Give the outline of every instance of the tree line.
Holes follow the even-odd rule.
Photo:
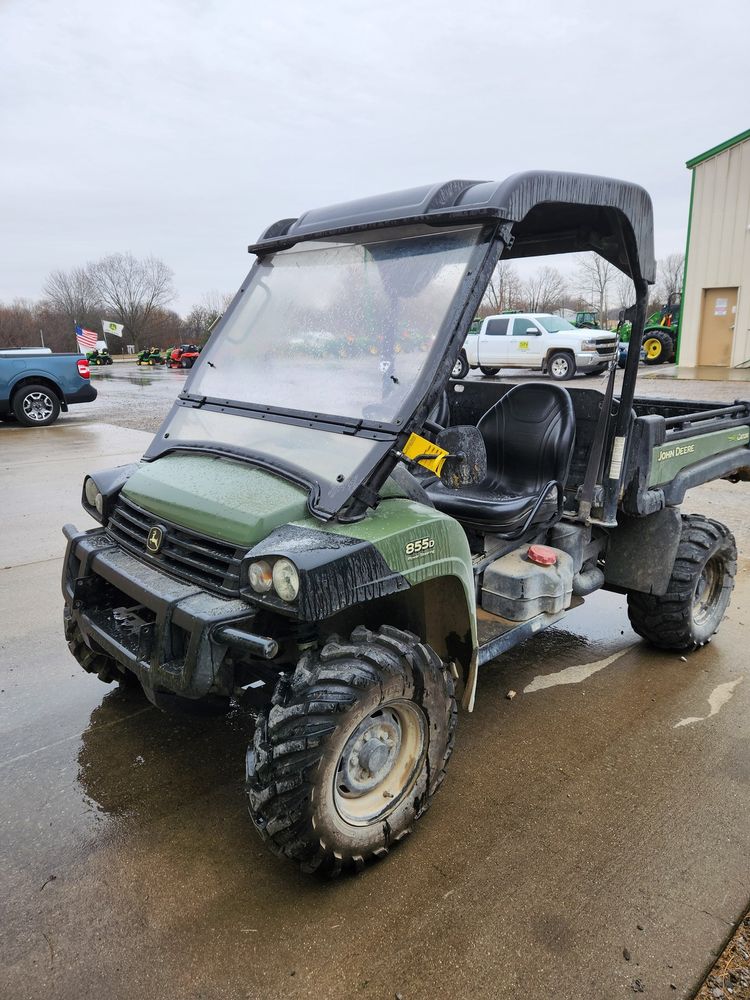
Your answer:
[[[551,312],[596,310],[603,321],[616,319],[619,311],[633,305],[635,298],[632,280],[596,253],[577,255],[574,271],[567,276],[555,267],[546,265],[540,267],[523,279],[512,262],[500,260],[488,285],[479,313],[483,315],[512,310],[524,312]],[[668,301],[669,296],[682,290],[684,266],[684,253],[673,253],[657,262],[657,281],[650,291],[649,312],[653,311]]]
[[[81,267],[51,272],[43,285],[43,297],[36,301],[22,299],[0,304],[0,349],[45,345],[56,352],[76,351],[75,328],[76,324],[95,331],[103,339],[102,320],[117,322],[125,326],[123,339],[109,337],[110,350],[125,352],[130,343],[137,350],[150,346],[165,347],[184,342],[204,344],[213,325],[225,310],[233,296],[216,292],[206,293],[183,318],[170,306],[175,297],[173,272],[164,262],[154,257],[139,259],[128,253],[114,253]]]
[[[53,271],[44,282],[43,296],[39,301],[17,300],[8,304],[0,303],[0,350],[43,345],[59,352],[76,351],[74,328],[76,324],[96,331],[102,340],[102,319],[123,324],[126,330],[122,342],[110,337],[110,350],[125,352],[129,343],[137,350],[150,346],[164,348],[181,342],[204,344],[212,327],[231,301],[231,294],[207,293],[183,318],[169,306],[175,297],[172,269],[155,257],[139,259],[128,253],[114,253],[81,267]],[[512,262],[500,261],[489,282],[480,311],[481,316],[508,310],[557,313],[563,311],[598,310],[602,321],[616,319],[618,311],[634,304],[633,281],[594,252],[577,256],[575,269],[569,276],[546,264],[523,279]],[[673,253],[658,262],[658,280],[652,291],[650,310],[657,308],[682,287],[685,254]]]

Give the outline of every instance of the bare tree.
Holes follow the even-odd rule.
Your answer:
[[[109,318],[121,321],[129,332],[136,347],[143,346],[141,342],[148,333],[149,322],[155,310],[166,306],[174,297],[172,282],[174,274],[166,264],[154,257],[139,260],[130,254],[115,253],[107,256],[87,266],[86,272],[102,304],[115,314]]]
[[[65,352],[75,350],[74,332],[67,314],[54,306],[49,301],[35,302],[18,299],[9,304],[0,302],[0,348],[6,349],[45,346],[57,352]]]
[[[192,307],[184,322],[187,337],[192,341],[202,343],[206,340],[213,326],[226,310],[233,297],[232,293],[219,293],[216,289],[204,294],[200,301]]]
[[[594,252],[577,257],[577,280],[582,293],[585,297],[589,297],[592,307],[598,310],[602,322],[606,319],[608,308],[608,296],[618,271],[616,267]]]
[[[500,260],[497,265],[487,286],[481,307],[479,311],[482,314],[490,314],[512,309],[519,307],[523,291],[522,282],[511,262]]]
[[[72,328],[74,324],[89,322],[99,303],[97,292],[86,269],[81,267],[76,267],[69,271],[55,270],[48,277],[44,285],[44,292],[50,305],[67,317]]]
[[[658,287],[660,295],[665,303],[669,300],[670,295],[682,291],[685,259],[685,254],[677,251],[658,261],[657,269],[659,280]]]
[[[635,289],[633,281],[628,275],[623,272],[618,270],[616,273],[614,284],[617,300],[618,308],[622,310],[631,307],[635,302]]]
[[[523,289],[525,301],[525,310],[531,312],[551,312],[559,308],[566,295],[566,285],[563,276],[555,267],[543,266],[536,271],[524,282]]]

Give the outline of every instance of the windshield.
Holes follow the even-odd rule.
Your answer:
[[[577,329],[573,324],[561,317],[551,316],[546,317],[536,317],[537,322],[549,333],[553,333],[573,330],[576,331]]]
[[[347,242],[304,243],[261,259],[251,274],[249,283],[214,340],[204,352],[189,387],[190,394],[286,410],[395,424],[410,400],[422,370],[429,365],[442,326],[481,235],[481,226],[441,232],[425,227],[357,235]]]
[[[310,485],[310,510],[326,519],[339,511],[385,456],[432,384],[493,232],[484,226],[439,230],[421,225],[300,244],[260,259],[206,348],[198,356],[189,383],[146,454],[148,460],[179,447],[241,454]]]

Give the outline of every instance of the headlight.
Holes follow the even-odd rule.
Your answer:
[[[581,345],[581,351],[586,352],[595,352],[597,349],[597,342],[592,340],[583,341]]]
[[[101,517],[103,514],[103,497],[92,477],[86,477],[84,484],[84,494],[86,502],[89,507],[97,511]]]
[[[251,587],[256,593],[267,593],[273,587],[273,578],[271,566],[267,561],[261,560],[250,565],[248,572],[248,580]]]
[[[296,568],[290,560],[285,558],[281,558],[275,562],[272,572],[272,582],[278,596],[283,600],[289,602],[293,601],[297,596],[299,589],[299,576]]]

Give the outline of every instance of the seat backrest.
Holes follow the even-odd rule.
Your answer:
[[[512,494],[525,495],[535,493],[553,479],[565,484],[572,455],[575,432],[575,420],[571,399],[566,389],[554,383],[535,383],[514,386],[479,420],[478,427],[484,439],[487,452],[488,478]]]

